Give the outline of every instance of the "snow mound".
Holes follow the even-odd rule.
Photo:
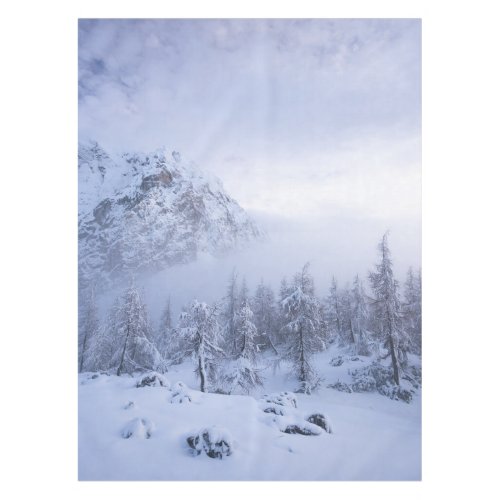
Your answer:
[[[306,421],[307,422],[299,422],[285,425],[280,428],[281,432],[288,434],[298,434],[306,436],[319,435],[323,432],[321,428],[316,425]]]
[[[226,456],[230,456],[233,452],[234,446],[231,434],[224,428],[217,426],[211,426],[213,427],[201,429],[198,433],[187,438],[187,442],[194,455],[198,455],[203,452],[211,458],[217,458],[221,459]]]
[[[297,400],[293,393],[287,392],[281,392],[280,394],[276,393],[269,395],[264,395],[261,399],[262,401],[276,405],[282,406],[289,407],[297,408]]]
[[[273,414],[277,416],[283,416],[287,415],[287,413],[286,409],[282,406],[274,404],[265,404],[267,405],[263,405],[262,409],[264,413]]]
[[[162,375],[158,373],[154,372],[150,372],[139,379],[136,384],[136,388],[149,387],[164,387],[168,389],[170,388],[170,384],[168,380]]]
[[[132,437],[136,438],[149,439],[151,435],[154,428],[154,424],[149,420],[145,418],[137,418],[128,422],[122,430],[121,434],[124,439],[128,439]]]
[[[170,399],[170,403],[174,404],[191,403],[192,401],[192,397],[191,392],[184,383],[179,381],[180,382],[176,382],[172,388],[172,395]]]
[[[318,413],[314,413],[306,418],[306,421],[315,425],[321,428],[326,432],[328,433],[332,433],[332,425],[329,419],[324,414]]]

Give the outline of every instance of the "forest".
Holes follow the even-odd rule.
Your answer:
[[[360,275],[356,275],[348,286],[340,289],[334,276],[327,297],[317,297],[308,262],[292,277],[283,278],[277,293],[262,280],[253,292],[249,290],[244,277],[240,279],[235,269],[229,278],[225,296],[214,303],[203,302],[201,297],[184,306],[177,322],[172,316],[169,296],[165,301],[165,307],[158,327],[152,326],[146,305],[137,286],[132,282],[112,306],[105,321],[101,321],[93,287],[87,291],[80,305],[78,359],[79,372],[103,372],[119,375],[151,371],[166,373],[171,366],[190,358],[199,381],[199,391],[226,394],[247,394],[253,389],[263,385],[262,371],[271,364],[276,370],[284,360],[297,384],[296,392],[309,394],[323,383],[314,366],[314,355],[335,343],[353,356],[374,356],[376,360],[370,370],[359,373],[353,385],[340,384],[335,388],[349,392],[356,389],[370,390],[375,383],[379,391],[397,399],[410,400],[411,395],[399,386],[403,377],[418,385],[421,378],[408,363],[408,354],[421,355],[421,270],[409,269],[403,286],[394,278],[393,263],[386,232],[378,245],[379,257],[368,277],[368,287]],[[384,380],[383,392],[376,381],[382,369]],[[342,360],[331,360],[333,366]]]

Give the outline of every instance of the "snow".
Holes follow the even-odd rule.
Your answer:
[[[356,362],[349,359],[341,366],[333,367],[328,361],[343,353],[334,346],[314,357],[315,368],[324,380],[320,389],[311,395],[290,393],[298,383],[286,376],[289,367],[283,366],[274,376],[269,368],[265,374],[265,386],[247,396],[201,393],[190,362],[172,366],[167,375],[170,380],[183,380],[172,384],[172,389],[162,386],[137,388],[138,377],[85,373],[80,375],[79,396],[79,479],[84,480],[419,480],[421,476],[421,398],[418,390],[410,404],[394,400],[377,393],[345,393],[326,387],[337,380],[350,381],[348,370],[367,364],[371,360],[361,357]],[[230,441],[233,452],[222,460],[212,459],[204,453],[194,457],[186,439],[208,429],[216,430]],[[284,416],[264,412],[266,401],[280,395],[285,403],[284,391],[296,398],[297,406],[273,404],[286,411]],[[320,431],[315,435],[286,434],[282,431],[288,425],[312,426]],[[319,413],[325,416],[332,430],[330,434],[306,420],[309,416]],[[123,439],[122,430],[134,429],[136,437],[145,437],[149,431],[150,439]],[[190,396],[186,404],[171,404],[180,401],[176,393]]]

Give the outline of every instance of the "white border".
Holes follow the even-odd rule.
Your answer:
[[[320,1],[280,3],[254,0],[245,6],[233,1],[188,2],[116,1],[44,1],[19,1],[2,7],[0,42],[2,53],[1,109],[2,133],[2,261],[7,279],[3,283],[6,322],[2,330],[2,407],[4,471],[2,485],[9,498],[39,497],[87,499],[92,496],[127,499],[159,494],[214,496],[295,494],[308,499],[318,494],[346,498],[433,498],[438,495],[489,498],[496,489],[496,449],[490,444],[496,424],[493,403],[498,390],[488,387],[488,378],[494,380],[494,357],[498,351],[498,328],[487,313],[496,309],[492,289],[497,283],[498,242],[491,237],[499,231],[494,209],[498,186],[493,177],[498,164],[498,91],[497,18],[488,1],[450,3],[449,9],[441,2],[362,1],[330,4]],[[423,191],[424,195],[423,260],[424,286],[424,447],[423,482],[415,483],[215,483],[178,483],[77,483],[77,402],[75,369],[76,287],[76,229],[77,57],[77,17],[423,17],[424,52]],[[476,346],[485,347],[477,356],[474,351]]]

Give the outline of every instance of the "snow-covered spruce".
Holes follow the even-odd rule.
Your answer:
[[[78,365],[79,371],[99,369],[99,364],[95,358],[96,352],[93,351],[92,344],[97,339],[100,334],[99,314],[96,302],[94,287],[90,287],[83,295],[86,295],[80,302],[80,312],[79,317],[80,321],[79,330],[78,349],[79,361]]]
[[[263,386],[262,376],[258,373],[262,370],[257,365],[257,359],[258,347],[256,343],[257,329],[253,321],[254,316],[247,298],[244,298],[235,316],[234,329],[234,333],[235,337],[234,342],[236,353],[230,361],[225,365],[225,373],[223,379],[224,392],[231,393],[248,393],[257,386]]]
[[[135,418],[127,423],[125,427],[122,430],[121,434],[124,439],[135,438],[146,439],[150,438],[154,429],[154,425],[149,419],[145,418]]]
[[[158,329],[155,335],[155,343],[162,357],[166,359],[170,355],[169,349],[172,343],[174,334],[172,322],[171,303],[169,296],[166,303],[159,322]]]
[[[402,306],[404,324],[410,340],[410,350],[419,355],[421,354],[422,334],[422,315],[421,311],[422,307],[421,299],[422,293],[422,284],[421,269],[415,274],[411,266],[407,273],[404,289],[404,302]]]
[[[276,356],[279,354],[275,346],[279,342],[278,333],[278,318],[274,293],[271,287],[264,284],[262,279],[256,289],[254,296],[251,301],[252,309],[254,313],[254,322],[257,329],[257,333],[256,342],[259,349],[263,349],[270,348]]]
[[[284,312],[285,324],[282,329],[288,333],[286,350],[284,355],[292,364],[292,373],[301,382],[297,392],[309,394],[319,385],[320,380],[313,367],[311,360],[313,354],[326,348],[324,327],[320,313],[320,305],[314,294],[314,285],[312,277],[309,272],[309,264],[306,264],[300,273],[295,276],[293,292],[281,302],[281,306]]]
[[[90,346],[87,358],[95,369],[112,371],[119,375],[126,373],[131,374],[137,371],[148,371],[153,370],[166,371],[166,363],[158,351],[152,339],[152,332],[146,306],[139,291],[132,283],[120,299],[115,300],[105,328],[101,328],[98,332],[90,341]]]
[[[221,459],[232,454],[234,448],[233,439],[228,430],[218,426],[213,426],[202,429],[194,435],[189,436],[186,440],[189,447],[194,455],[198,455],[204,452],[208,457]]]
[[[186,354],[191,356],[196,366],[196,373],[200,380],[200,392],[208,392],[209,388],[217,385],[219,374],[219,368],[220,360],[224,355],[223,350],[219,347],[221,340],[221,329],[218,321],[219,309],[216,305],[212,306],[199,302],[196,300],[192,302],[187,311],[183,312],[180,319],[179,333],[184,343],[186,350]]]
[[[409,340],[402,321],[402,314],[398,291],[398,283],[393,274],[393,265],[388,244],[388,234],[386,233],[379,244],[380,261],[376,266],[376,270],[370,273],[369,277],[375,297],[373,304],[373,321],[384,347],[387,351],[387,357],[390,356],[393,374],[393,380],[396,385],[400,384],[402,366],[406,364]]]

